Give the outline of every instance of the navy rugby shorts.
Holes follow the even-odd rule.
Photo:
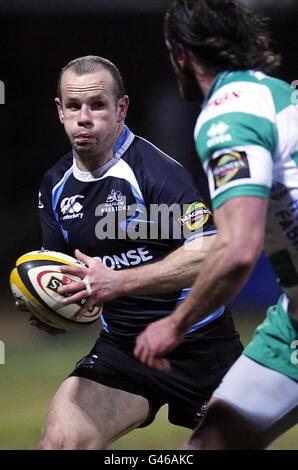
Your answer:
[[[213,391],[219,384],[224,375],[243,350],[238,334],[235,330],[231,316],[227,309],[222,315],[194,332],[187,334],[182,342],[168,355],[171,365],[171,370],[166,372],[160,372],[149,367],[140,362],[133,354],[133,344],[128,346],[110,337],[106,332],[102,332],[91,352],[79,361],[70,376],[77,376],[89,379],[105,385],[145,397],[149,402],[151,412],[149,418],[139,427],[144,427],[150,425],[161,406],[168,403],[168,419],[173,424],[192,429],[197,425],[203,416],[208,401]]]

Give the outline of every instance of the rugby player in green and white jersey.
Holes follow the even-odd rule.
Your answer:
[[[187,449],[263,449],[278,436],[298,422],[298,357],[296,349],[298,345],[298,107],[295,103],[294,89],[288,84],[270,76],[279,59],[269,48],[267,32],[262,22],[235,0],[174,0],[166,16],[165,28],[166,42],[182,96],[186,99],[197,99],[201,93],[205,99],[194,131],[196,147],[208,178],[218,236],[189,295],[169,317],[150,325],[137,339],[135,354],[145,363],[160,370],[166,370],[169,366],[164,356],[180,342],[189,326],[234,297],[247,280],[263,248],[277,276],[284,293],[276,305],[268,309],[266,319],[257,329],[252,340],[242,355],[230,369],[211,399],[204,422],[194,433],[187,445]]]

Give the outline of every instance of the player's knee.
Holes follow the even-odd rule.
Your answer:
[[[77,437],[68,433],[63,432],[63,430],[59,429],[55,426],[47,426],[45,429],[39,444],[39,450],[75,450],[79,449],[78,445],[79,443]]]
[[[39,446],[39,450],[104,450],[109,445],[105,438],[95,433],[91,436],[87,433],[81,432],[77,434],[70,432],[64,433],[56,429],[52,428],[50,429],[46,429],[41,439]]]
[[[39,446],[39,450],[57,450],[62,449],[64,448],[65,440],[61,434],[56,434],[53,432],[49,431],[45,431],[40,441]]]

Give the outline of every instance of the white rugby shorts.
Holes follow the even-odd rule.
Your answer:
[[[225,375],[219,387],[213,392],[213,396],[225,402],[233,408],[248,421],[254,430],[265,442],[267,446],[280,435],[298,423],[298,382],[272,369],[268,368],[249,358],[242,354]]]

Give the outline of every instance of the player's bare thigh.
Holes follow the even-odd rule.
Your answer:
[[[104,449],[115,439],[135,428],[145,421],[149,413],[149,403],[144,397],[113,388],[108,387],[88,379],[76,377],[69,377],[62,384],[56,393],[50,406],[39,449],[78,449],[82,450],[91,449]]]

